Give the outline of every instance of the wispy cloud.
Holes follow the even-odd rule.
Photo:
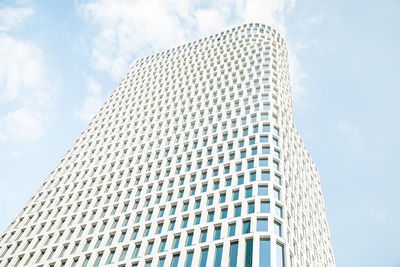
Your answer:
[[[34,112],[30,109],[26,108],[21,108],[14,111],[9,112],[1,121],[3,133],[7,136],[7,139],[16,140],[32,141],[36,140],[41,136],[43,132],[43,127],[42,116],[39,112]]]
[[[0,113],[0,141],[12,140],[19,141],[31,141],[39,139],[42,136],[44,127],[43,124],[46,119],[46,113],[52,101],[52,93],[46,77],[46,68],[44,63],[42,51],[35,45],[28,41],[16,39],[11,32],[16,25],[21,25],[25,19],[35,12],[32,9],[4,7],[0,11],[0,105],[7,106],[7,111],[4,113]]]
[[[34,12],[31,8],[19,7],[2,7],[4,8],[0,8],[0,31],[6,31],[11,29],[19,24],[23,21],[28,17],[34,13]]]
[[[86,85],[87,89],[85,98],[84,98],[83,102],[79,107],[75,107],[74,112],[75,116],[84,122],[88,122],[96,113],[100,108],[104,101],[105,96],[102,87],[93,77],[89,76],[86,79]]]
[[[228,27],[252,21],[258,21],[273,25],[281,31],[285,32],[284,22],[285,10],[294,5],[296,1],[289,1],[271,0],[267,1],[259,0],[231,0],[211,1],[167,0],[141,0],[137,1],[117,0],[100,0],[87,3],[77,3],[77,9],[89,23],[97,29],[92,33],[85,33],[87,42],[91,48],[91,57],[93,61],[93,66],[99,70],[109,72],[114,79],[119,78],[121,74],[125,72],[134,58],[175,46],[200,37],[223,30]]]

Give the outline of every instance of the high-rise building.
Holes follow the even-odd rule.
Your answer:
[[[176,267],[180,266],[255,267],[322,267],[335,265],[318,172],[294,125],[287,50],[283,38],[273,28],[257,23],[244,25],[135,61],[127,74],[97,114],[0,238],[0,266],[127,266]]]

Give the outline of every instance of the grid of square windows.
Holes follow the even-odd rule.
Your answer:
[[[279,111],[291,106],[290,92],[283,80],[288,80],[285,44],[277,32],[263,24],[248,24],[136,61],[127,75],[65,156],[1,238],[0,259],[6,266],[20,263],[51,264],[61,261],[85,266],[127,263],[149,266],[158,260],[158,266],[178,266],[192,264],[194,252],[200,254],[199,263],[205,265],[213,259],[218,263],[225,254],[231,262],[237,261],[239,247],[245,249],[247,253],[253,253],[253,241],[271,247],[270,239],[279,251],[279,262],[294,264],[306,261],[309,265],[313,257],[304,252],[300,258],[298,251],[306,235],[293,205],[299,205],[293,200],[296,195],[283,174],[283,160],[289,156],[284,151],[294,138],[298,144],[298,137],[286,130],[292,117]],[[316,259],[321,262],[334,263],[330,245],[324,241],[321,248],[328,256]],[[301,159],[306,159],[310,173],[315,172],[306,154]],[[295,176],[293,169],[287,169],[288,179]],[[327,226],[323,225],[319,232],[327,232]],[[310,239],[315,248],[318,240]],[[238,242],[250,236],[247,243]],[[229,244],[217,243],[227,239]],[[282,133],[289,135],[283,141]],[[321,197],[317,195],[316,200],[321,202]]]

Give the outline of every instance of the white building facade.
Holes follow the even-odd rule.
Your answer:
[[[284,40],[273,28],[253,22],[135,61],[128,73],[87,127],[0,238],[0,266],[117,266],[176,267],[180,266],[263,267],[280,267],[335,266],[318,172],[294,125],[287,50]]]

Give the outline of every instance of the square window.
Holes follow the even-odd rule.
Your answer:
[[[261,201],[260,210],[261,213],[269,213],[270,211],[270,202],[266,201]]]
[[[268,219],[260,218],[258,218],[257,221],[257,231],[266,232],[268,232]]]
[[[261,167],[264,167],[268,166],[268,159],[261,159],[260,158],[259,163]]]
[[[262,185],[258,187],[258,194],[261,196],[267,196],[268,194],[268,186]]]
[[[246,194],[246,198],[252,197],[252,187],[250,187],[246,188],[246,192],[245,190]]]
[[[270,179],[270,172],[263,171],[261,174],[261,180],[264,181],[269,181]]]

